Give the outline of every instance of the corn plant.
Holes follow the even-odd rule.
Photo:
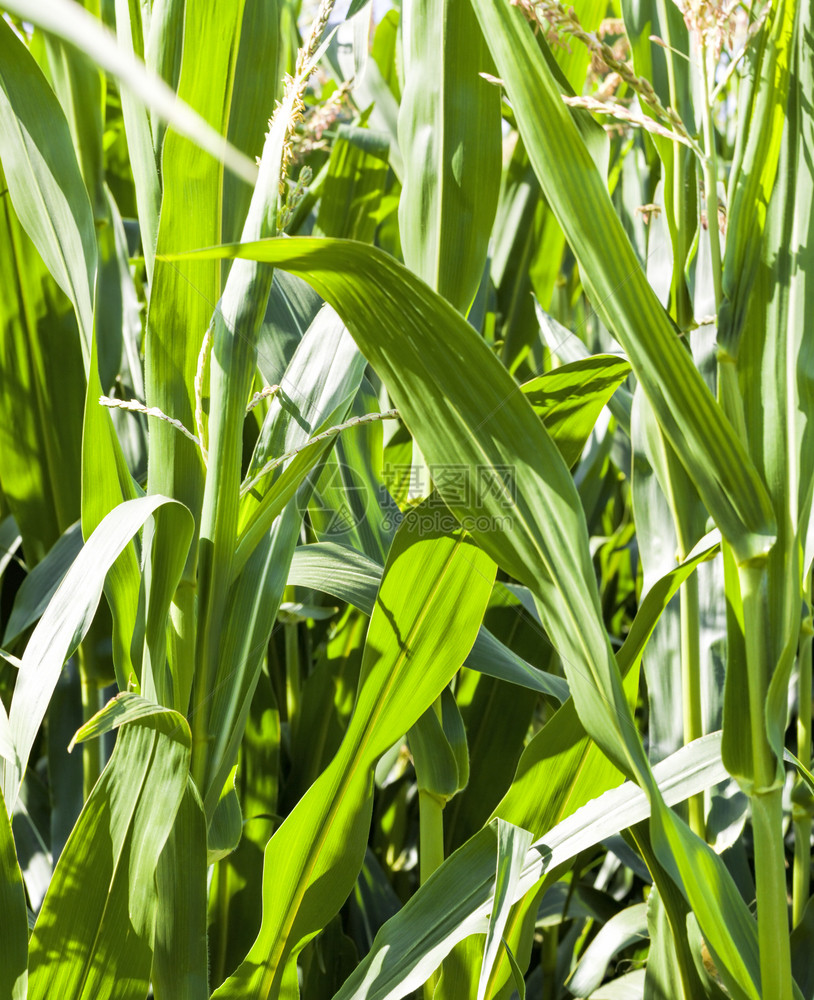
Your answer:
[[[813,997],[811,874],[812,802],[812,368],[806,322],[811,306],[814,52],[811,5],[784,0],[740,4],[710,0],[403,0],[401,4],[302,7],[296,0],[3,0],[0,24],[1,323],[0,353],[0,791],[0,997],[367,1000],[545,997],[795,1000]]]

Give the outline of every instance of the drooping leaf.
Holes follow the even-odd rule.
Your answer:
[[[724,535],[735,548],[740,561],[769,550],[776,527],[766,491],[739,438],[710,393],[649,284],[614,209],[604,181],[581,134],[579,119],[563,102],[560,87],[544,55],[546,43],[536,36],[520,8],[497,0],[487,0],[475,9],[517,119],[518,127],[547,200],[553,210],[579,263],[581,277],[601,318],[622,345],[668,439],[690,473],[706,505]]]
[[[380,931],[369,954],[337,994],[335,1000],[399,1000],[421,985],[456,943],[473,934],[486,932],[494,895],[496,840],[494,825],[475,836],[447,860],[395,916]],[[629,782],[590,802],[532,844],[524,862],[514,899],[524,896],[546,870],[550,870],[600,840],[646,817],[650,808],[643,793]],[[654,773],[667,803],[674,803],[720,780],[726,774],[720,761],[720,736],[719,732],[689,745],[656,766]]]
[[[272,838],[266,850],[264,873],[264,919],[257,940],[239,970],[216,991],[215,997],[278,996],[286,966],[301,944],[329,921],[350,892],[363,860],[368,833],[372,768],[378,758],[435,699],[459,667],[475,637],[493,581],[494,565],[461,531],[447,536],[434,527],[432,512],[416,508],[403,520],[390,553],[368,634],[354,714],[337,755]]]
[[[175,502],[159,495],[130,501],[111,512],[98,527],[73,563],[34,631],[23,655],[9,717],[16,757],[15,761],[4,761],[3,791],[8,804],[15,802],[33,744],[64,663],[87,632],[97,608],[108,569],[148,518],[162,505]]]
[[[609,355],[595,355],[580,361],[570,363],[523,384],[521,388],[534,409],[542,418],[547,430],[557,444],[567,464],[571,467],[576,463],[603,407],[630,372],[630,366],[624,359]]]
[[[29,998],[35,1000],[55,995],[54,991],[71,1000],[114,994],[135,1000],[145,995],[149,984],[157,897],[155,886],[155,871],[186,787],[190,753],[190,731],[184,717],[160,709],[123,727],[110,762],[95,787],[61,855],[31,938]]]
[[[256,167],[250,160],[230,146],[212,126],[185,103],[155,74],[146,70],[143,63],[115,42],[115,38],[95,17],[69,0],[3,0],[7,11],[57,37],[88,55],[101,67],[133,91],[158,114],[212,155],[220,159],[250,184],[256,179]]]

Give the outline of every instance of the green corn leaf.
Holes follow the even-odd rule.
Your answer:
[[[236,54],[227,137],[234,146],[253,160],[262,148],[270,114],[282,94],[285,73],[293,65],[297,40],[288,29],[293,12],[285,3],[262,0],[244,0],[242,22],[239,32],[239,50]],[[239,239],[251,199],[253,185],[230,170],[223,179],[223,231],[225,239]],[[167,41],[170,46],[178,44],[178,32],[169,31]],[[181,15],[186,5],[176,0],[175,5]],[[155,10],[151,17],[151,37],[155,21]]]
[[[547,430],[554,440],[569,467],[573,467],[578,460],[601,411],[630,372],[630,365],[624,359],[610,355],[595,355],[583,360],[570,363],[524,383],[521,388],[534,409],[542,418]]]
[[[393,543],[369,629],[355,710],[338,754],[273,836],[266,850],[264,870],[264,917],[259,936],[240,969],[214,994],[217,998],[278,996],[286,964],[299,947],[335,914],[350,891],[363,861],[368,832],[372,769],[376,761],[439,695],[461,664],[473,641],[492,586],[495,565],[460,532],[446,536],[433,525],[433,512],[420,506],[406,516]]]
[[[152,283],[155,251],[161,204],[161,180],[148,107],[128,88],[123,88],[121,93],[122,111],[130,164],[134,180],[137,215],[148,280]],[[157,67],[155,59],[145,49],[141,6],[137,0],[115,0],[116,27],[118,44],[125,57],[135,62],[146,59],[151,68],[166,72],[166,58],[160,60],[161,65]],[[158,38],[162,35],[159,24],[179,15],[180,3],[163,4],[164,17],[159,7],[152,19]],[[178,85],[173,73],[167,79],[173,89]],[[156,45],[160,51],[164,46]]]
[[[44,558],[62,532],[79,516],[80,483],[79,461],[85,388],[82,353],[73,306],[54,280],[6,196],[0,215],[0,280],[5,288],[17,290],[2,297],[0,320],[4,334],[0,340],[0,458],[0,484],[19,527],[30,570]]]
[[[538,711],[539,699],[532,697],[522,687],[487,677],[480,677],[468,668],[457,680],[456,697],[466,729],[470,763],[469,781],[466,788],[449,804],[444,813],[444,835],[446,854],[450,854],[483,826],[502,796],[510,786],[525,745],[527,735]],[[543,667],[550,667],[557,661],[551,648],[541,653],[539,658]],[[528,626],[521,628],[527,642],[535,642],[539,634],[535,628]],[[476,974],[479,962],[471,966]],[[476,991],[476,985],[472,985],[471,992]]]
[[[254,595],[269,581],[268,564],[260,571],[261,585],[243,598],[255,612],[249,631],[237,636],[224,633],[224,624],[234,624],[225,616],[231,599],[229,589],[234,580],[233,564],[241,510],[240,488],[246,403],[257,369],[257,342],[267,308],[273,280],[272,268],[245,261],[232,264],[212,320],[209,371],[210,416],[208,432],[209,455],[200,516],[200,541],[198,547],[198,605],[193,702],[194,747],[193,776],[203,795],[207,815],[232,762],[228,757],[212,760],[210,753],[211,692],[218,690],[222,648],[234,641],[239,647],[262,621],[253,651],[264,645],[271,628],[265,629],[266,615],[257,616]],[[294,115],[306,80],[298,80],[287,86],[271,120],[261,156],[261,168],[242,230],[243,239],[263,238],[276,231],[287,158],[288,126]],[[250,696],[257,668],[246,671],[236,701],[230,697],[229,715],[236,720],[234,709],[237,704],[244,720],[249,707],[240,700]],[[222,726],[219,736],[228,742],[240,739],[240,726]],[[268,536],[263,550],[253,552],[261,563],[274,543]],[[279,599],[268,601],[269,616],[273,619]],[[249,587],[255,582],[244,576],[236,588]],[[291,538],[277,535],[279,541],[288,548]],[[242,669],[247,663],[246,655],[237,660]],[[285,535],[294,525],[289,523]]]
[[[207,883],[206,825],[201,801],[193,782],[188,778],[186,788],[168,838],[160,857],[156,873],[156,888],[158,899],[151,979],[155,1000],[209,1000],[209,991],[207,976],[208,961],[206,923]]]
[[[242,834],[243,819],[235,786],[236,765],[229,774],[207,830],[207,864],[211,865],[222,858],[228,856],[237,846]]]
[[[435,705],[426,710],[409,731],[408,738],[416,772],[416,777],[419,793],[426,792],[445,803],[466,787],[469,777],[469,756],[465,729],[455,698],[449,689],[445,688],[438,704],[441,718],[437,715]]]
[[[121,692],[113,698],[75,733],[69,745],[69,752],[78,743],[97,738],[126,724],[166,713],[167,709],[153,701],[131,692]]]
[[[322,542],[299,547],[295,550],[288,579],[289,584],[302,586],[328,593],[356,607],[367,615],[371,615],[382,570],[381,565],[356,550],[329,542]],[[464,665],[483,674],[551,696],[561,702],[569,697],[568,683],[562,678],[539,670],[528,663],[482,626]]]
[[[533,838],[532,834],[498,818],[497,823],[497,836],[498,846],[493,909],[490,915],[477,996],[478,1000],[484,1000],[491,970],[501,946],[505,947],[503,936],[511,905],[516,895],[517,885],[523,865]]]
[[[248,157],[236,150],[202,117],[186,104],[155,74],[148,71],[142,62],[116,43],[115,37],[92,15],[70,0],[4,0],[3,7],[9,12],[53,35],[92,58],[95,63],[138,95],[140,99],[181,133],[186,135],[250,184],[254,183],[257,173],[255,165]]]
[[[498,312],[502,319],[497,333],[503,341],[502,360],[513,372],[536,335],[531,289],[548,305],[559,273],[565,239],[555,219],[541,197],[540,187],[529,162],[525,148],[518,138],[509,163],[504,168],[500,196],[494,228],[494,242],[491,255],[490,275],[496,291]]]
[[[85,545],[72,565],[34,631],[23,655],[9,717],[17,759],[4,762],[3,789],[6,802],[12,805],[16,800],[29,755],[63,665],[87,632],[101,598],[104,581],[109,568],[149,517],[162,505],[175,502],[156,496],[134,500],[118,507],[105,518]]]
[[[631,722],[601,619],[583,512],[572,479],[557,448],[514,381],[464,319],[429,288],[382,252],[355,242],[295,238],[201,251],[200,256],[254,256],[300,273],[337,308],[368,359],[385,382],[398,409],[431,467],[468,469],[472,495],[461,497],[454,481],[435,484],[448,507],[471,530],[474,538],[504,569],[536,591],[547,608],[544,623],[566,665],[571,690],[576,684],[601,723],[591,732],[609,754],[637,761],[646,769],[640,743]]]
[[[618,952],[632,945],[642,944],[647,937],[647,903],[639,903],[626,908],[605,923],[583,954],[577,967],[568,981],[568,989],[576,996],[587,996],[599,987],[605,978],[608,967]]]
[[[437,484],[451,511],[472,527],[473,536],[504,568],[535,592],[545,625],[563,660],[569,684],[588,732],[615,763],[635,774],[653,797],[654,846],[664,867],[677,879],[676,859],[681,865],[681,882],[706,936],[733,977],[754,991],[757,943],[754,922],[720,860],[686,830],[660,802],[600,617],[584,519],[571,477],[555,445],[506,371],[458,314],[395,263],[371,248],[351,242],[291,239],[203,251],[203,255],[247,254],[308,274],[309,282],[335,303],[387,387],[430,464],[514,469],[514,490],[505,485],[496,495],[467,497],[468,504]],[[767,542],[758,530],[742,533],[743,521],[729,505],[723,525],[738,532],[740,557],[750,557]],[[753,474],[738,496],[757,519],[765,510],[765,490]],[[684,350],[670,340],[696,379],[701,379]],[[483,531],[474,513],[491,515]],[[718,894],[710,895],[704,885],[714,877]],[[714,433],[722,425],[712,420],[703,433]],[[364,300],[352,291],[364,280]],[[720,411],[701,383],[717,419]],[[384,294],[388,287],[401,289],[398,297]]]
[[[399,13],[394,9],[386,12],[377,25],[371,46],[370,56],[376,63],[382,75],[385,79],[395,99],[400,102],[401,95],[397,63]]]
[[[814,76],[810,43],[811,11],[800,9],[795,36],[791,41],[791,73],[787,114],[776,120],[776,106],[771,105],[772,129],[782,131],[776,182],[770,200],[758,270],[741,335],[740,350],[745,420],[756,461],[767,482],[781,528],[779,541],[769,560],[765,613],[771,623],[769,660],[773,664],[766,702],[766,720],[770,740],[777,759],[782,755],[786,724],[784,703],[797,648],[805,569],[800,563],[800,546],[812,544],[805,536],[814,484],[814,467],[810,458],[811,432],[808,418],[814,399],[814,390],[804,318],[812,304],[812,287],[805,277],[812,261],[812,226],[810,209],[814,195],[814,171],[808,151],[811,135],[811,119],[804,111]],[[767,45],[788,47],[790,41],[773,30]],[[736,743],[739,733],[733,726],[728,733]],[[742,181],[747,187],[751,181],[744,167]]]
[[[472,650],[467,658],[466,666],[481,673],[552,697],[561,703],[569,697],[569,686],[565,679],[532,666],[506,646],[485,628],[481,628]]]
[[[0,938],[0,987],[3,995],[13,1000],[25,1000],[27,993],[28,967],[28,928],[25,893],[22,876],[17,858],[10,820],[0,793],[0,903],[4,917],[4,932]]]
[[[169,655],[176,648],[167,642],[172,629],[169,618],[172,609],[184,604],[185,596],[175,596],[188,557],[194,529],[193,517],[187,508],[179,504],[171,504],[157,509],[152,522],[145,526],[143,544],[146,557],[143,562],[143,582],[145,598],[144,646],[141,662],[141,685],[144,696],[182,713],[187,710],[192,683],[192,663],[189,657]]]
[[[221,678],[210,694],[203,695],[210,703],[212,739],[211,770],[203,797],[207,820],[212,817],[217,807],[224,784],[238,754],[256,686],[261,676],[261,666],[286,584],[287,570],[302,527],[302,515],[298,501],[288,505],[261,543],[257,547],[230,592],[225,614],[226,624],[221,656],[222,669]],[[307,487],[301,501],[304,506],[307,502]]]
[[[67,121],[58,101],[33,57],[5,19],[0,24],[0,153],[8,187],[16,213],[53,277],[74,305],[79,326],[85,368],[89,364],[97,257],[95,231],[91,207],[76,158]]]
[[[579,263],[582,279],[601,318],[620,341],[668,439],[692,477],[705,504],[742,562],[769,550],[776,527],[766,491],[740,440],[715,402],[652,290],[610,201],[603,178],[596,169],[578,126],[579,119],[562,103],[561,92],[544,56],[545,42],[535,36],[520,8],[497,0],[484,0],[475,10],[510,99],[520,131],[544,193]]]
[[[110,762],[97,783],[61,855],[31,938],[28,999],[37,1000],[57,994],[71,1000],[114,995],[133,1000],[145,996],[150,976],[156,906],[155,871],[186,788],[191,743],[188,725],[182,716],[159,709],[123,727]]]
[[[676,4],[656,0],[623,0],[622,11],[637,76],[651,81],[664,107],[673,107],[692,132],[695,114],[691,96],[693,83],[690,56],[690,33]],[[671,244],[672,272],[670,287],[670,311],[683,328],[692,318],[692,306],[685,276],[685,271],[698,225],[698,213],[695,153],[682,144],[657,134],[647,133],[661,160],[663,184],[663,207]],[[643,114],[654,117],[646,103],[641,101]],[[654,36],[663,40],[664,47],[651,41]]]
[[[321,460],[335,442],[335,435],[320,437],[329,432],[334,425],[333,420],[328,419],[329,427],[318,429],[314,443],[302,445],[292,457],[272,486],[263,494],[260,503],[248,514],[239,538],[233,566],[234,575],[239,575],[259,541],[266,536],[276,518],[295,495],[309,473]]]
[[[17,523],[12,514],[0,520],[0,580],[11,562],[22,540]]]
[[[430,706],[411,728],[408,734],[409,745],[415,768],[417,787],[420,795],[428,794],[440,803],[447,803],[461,789],[458,766],[454,754],[433,706]]]
[[[235,758],[264,650],[273,626],[311,487],[305,476],[334,438],[317,442],[301,451],[287,464],[279,464],[263,483],[272,483],[259,503],[254,490],[246,491],[240,504],[245,527],[232,560],[233,581],[228,593],[228,611],[224,617],[221,654],[212,697],[202,692],[213,721],[211,756],[214,766],[202,795],[209,818]],[[322,309],[305,333],[281,379],[282,389],[270,404],[249,467],[248,476],[258,473],[269,457],[287,455],[304,445],[322,425],[344,417],[363,377],[364,360],[342,324],[330,309]]]
[[[88,539],[107,515],[123,502],[133,500],[144,494],[131,476],[109,412],[99,401],[102,389],[99,377],[97,326],[94,330],[83,427],[82,450],[82,493],[81,516],[83,536]],[[128,546],[113,564],[105,581],[105,594],[113,616],[113,659],[119,689],[127,689],[132,674],[138,676],[138,655],[140,648],[132,649],[132,641],[137,629],[140,572],[135,552]],[[137,654],[135,664],[132,657],[133,651]]]
[[[324,541],[303,546],[298,546],[294,553],[287,582],[291,585],[300,586],[330,594],[360,609],[368,616],[372,613],[382,573],[382,565],[363,553],[349,547],[328,541]]]
[[[480,77],[480,72],[489,68],[488,51],[469,0],[426,0],[403,8],[401,16],[405,83],[399,110],[399,142],[405,153],[403,184],[399,208],[400,235],[406,264],[462,313],[467,313],[480,283],[486,260],[487,246],[496,210],[500,175],[500,97],[498,89]]]
[[[335,1000],[398,1000],[420,987],[457,942],[473,934],[486,933],[494,896],[495,878],[496,833],[493,824],[467,842],[445,862],[397,914],[380,931],[370,952],[336,995]],[[627,783],[589,802],[533,843],[524,861],[515,894],[517,900],[527,893],[545,872],[574,857],[580,851],[648,816],[648,800],[636,786]],[[666,803],[673,804],[721,780],[726,774],[720,759],[720,732],[689,744],[653,769]]]
[[[766,38],[759,51],[759,77],[750,98],[750,107],[739,109],[744,118],[739,133],[745,140],[732,168],[726,244],[723,271],[723,296],[719,317],[719,340],[723,351],[736,358],[760,259],[761,237],[766,226],[768,209],[777,171],[783,132],[788,123],[786,107],[789,88],[796,4],[783,0],[770,9],[764,30]]]
[[[383,462],[383,439],[385,424],[374,419],[368,423],[361,422],[341,434],[326,461],[324,469],[315,487],[309,510],[309,518],[317,539],[335,541],[363,552],[382,564],[385,560],[396,528],[397,507],[387,489],[382,487],[382,481],[391,471]],[[349,419],[363,418],[380,411],[380,401],[369,382],[364,379],[351,408]]]
[[[543,341],[550,351],[565,364],[570,364],[585,360],[591,357],[590,353],[584,343],[573,333],[559,323],[540,307],[540,303],[535,303],[535,311]],[[622,429],[629,435],[632,404],[632,393],[625,388],[618,388],[610,398],[608,407]]]
[[[70,129],[73,145],[77,153],[80,169],[88,194],[94,219],[101,221],[107,218],[107,201],[104,188],[103,146],[104,83],[99,69],[82,55],[52,37],[46,36],[45,43],[53,88],[62,106]]]
[[[377,228],[377,217],[387,174],[387,162],[390,144],[388,138],[368,129],[341,125],[330,156],[314,234],[355,239],[365,242],[372,242]]]
[[[177,267],[162,261],[161,253],[165,248],[221,240],[223,167],[215,159],[201,157],[196,144],[187,137],[171,130],[163,140],[162,199],[153,287],[151,292],[146,345],[146,402],[194,430],[196,404],[194,388],[202,342],[222,292],[221,269],[216,262],[195,262]],[[227,129],[230,108],[219,89],[211,86],[211,79],[222,80],[228,94],[233,80],[243,1],[219,6],[212,21],[203,4],[189,3],[184,24],[185,55],[178,84],[180,96],[203,114],[220,133]],[[201,455],[196,446],[166,422],[150,418],[149,490],[175,497],[191,509],[198,527],[203,499],[204,470]]]
[[[368,60],[363,77],[354,83],[355,98],[361,108],[371,108],[368,120],[369,127],[382,135],[387,136],[389,143],[389,164],[397,181],[401,184],[404,174],[404,165],[398,137],[399,105],[387,81],[383,76],[375,60]]]

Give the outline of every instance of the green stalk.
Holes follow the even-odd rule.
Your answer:
[[[792,796],[792,810],[794,829],[793,894],[792,914],[794,928],[800,923],[810,894],[811,850],[810,844],[812,822],[808,804],[810,794],[804,781],[798,775],[795,792],[805,798],[806,806],[800,807]],[[811,580],[808,581],[807,614],[802,624],[798,655],[799,672],[798,687],[797,756],[804,765],[809,767],[811,762],[812,717],[812,637],[814,633],[814,622],[811,609],[812,593]]]
[[[420,835],[419,851],[420,871],[420,882],[422,886],[444,861],[444,835],[443,818],[444,800],[428,791],[419,789],[419,813]],[[432,1000],[440,977],[440,969],[435,971],[425,983],[423,989],[424,1000]]]
[[[693,572],[680,589],[680,634],[683,730],[685,744],[704,735],[701,682],[699,589],[697,575]],[[661,447],[663,464],[667,472],[665,494],[670,508],[677,537],[678,559],[684,561],[693,547],[692,528],[687,522],[672,472],[672,465],[675,460],[668,449],[663,434],[659,431],[658,438]],[[703,793],[692,797],[688,802],[688,817],[690,827],[702,840],[706,838],[706,828],[704,798]]]
[[[222,681],[219,656],[224,616],[232,574],[239,519],[243,427],[250,387],[256,370],[257,335],[264,316],[272,284],[273,267],[255,261],[234,260],[214,320],[210,368],[209,456],[200,525],[198,627],[192,716],[193,738],[191,774],[206,801],[208,776],[221,762],[210,760],[213,738],[210,728],[211,694]],[[292,134],[303,110],[302,99],[333,4],[331,0],[322,0],[305,46],[298,55],[295,77],[289,79],[271,120],[259,166],[259,173],[241,235],[243,243],[278,235],[279,192],[285,178]],[[240,725],[238,710],[233,710],[233,722]],[[236,669],[246,670],[245,662]]]
[[[444,801],[433,793],[425,790],[419,790],[420,829],[420,881],[422,886],[444,861],[443,836],[443,817]]]
[[[753,783],[750,795],[754,842],[758,931],[762,995],[773,1000],[793,1000],[784,846],[782,832],[782,787],[777,784],[777,761],[767,738],[765,718],[765,702],[771,671],[768,653],[767,614],[764,597],[767,584],[766,562],[738,567],[743,604],[749,711],[753,759]]]
[[[719,204],[717,194],[718,169],[709,74],[707,46],[702,34],[699,43],[702,80],[704,98],[702,111],[704,146],[703,166],[707,221],[714,292],[716,317],[720,311],[722,299],[722,258],[718,222]],[[747,438],[742,399],[738,382],[737,359],[719,346],[717,362],[718,385],[717,390],[718,399],[742,441],[746,442]]]
[[[422,886],[444,861],[444,833],[443,818],[444,800],[428,791],[419,789],[419,813],[420,835],[419,851],[420,869],[420,882]],[[423,989],[424,1000],[432,1000],[440,977],[440,969],[435,971],[425,983]]]
[[[287,717],[290,723],[298,718],[301,698],[300,660],[299,656],[298,627],[297,623],[286,623],[284,627],[286,671],[286,695]]]
[[[555,1000],[557,994],[556,985],[556,973],[559,939],[558,926],[554,925],[544,931],[541,952],[542,978],[542,1000]]]
[[[423,787],[422,775],[417,775],[419,788],[420,856],[420,881],[423,886],[431,874],[444,862],[444,843],[443,812],[447,798]],[[440,696],[433,704],[432,710],[440,722],[442,719],[442,704]]]
[[[715,299],[716,315],[720,309],[722,296],[722,264],[718,223],[718,213],[717,182],[718,172],[713,119],[713,111],[710,87],[706,44],[702,34],[699,43],[704,98],[703,111],[704,157],[703,162],[705,194],[707,209],[707,226],[709,235],[711,262]]]
[[[682,669],[682,696],[684,740],[688,743],[704,735],[701,689],[699,589],[697,575],[693,572],[682,586],[680,608],[681,657]],[[704,799],[703,792],[688,799],[690,827],[702,840],[706,838]]]
[[[684,228],[682,224],[683,215],[685,179],[684,172],[684,151],[680,143],[672,142],[673,167],[672,172],[672,213],[675,230],[675,243],[673,257],[672,289],[675,318],[678,325],[682,329],[688,326],[692,318],[685,285],[683,269],[687,254]],[[677,110],[678,101],[673,48],[665,0],[657,0],[657,9],[665,46],[664,53],[667,69],[670,108]]]
[[[228,939],[229,907],[231,898],[230,885],[230,868],[227,860],[222,858],[217,867],[217,905],[219,921],[219,928],[216,966],[213,970],[212,982],[219,985],[226,978],[226,971],[225,964]]]
[[[755,861],[758,926],[762,995],[780,1000],[793,1000],[784,846],[782,832],[782,787],[763,794],[753,794],[751,800]]]
[[[417,775],[419,787],[419,864],[420,884],[423,885],[444,861],[444,834],[443,811],[447,800],[445,796],[438,795],[422,786],[421,775]],[[423,988],[424,1000],[432,1000],[440,975],[440,968],[428,979]],[[432,710],[440,720],[442,716],[442,706],[440,697],[433,703]]]
[[[93,663],[94,657],[89,644],[83,642],[80,646],[78,652],[83,724],[87,722],[103,707],[101,690],[93,675]],[[102,739],[92,739],[82,742],[83,778],[83,800],[87,801],[104,767],[104,755]]]

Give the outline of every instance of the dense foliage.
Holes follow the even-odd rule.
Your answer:
[[[0,998],[398,1000],[483,1000],[494,997],[786,1000],[814,998],[811,765],[814,354],[807,324],[814,313],[814,48],[811,4],[794,0],[577,0],[422,0],[304,9],[293,0],[6,0],[0,24],[0,759]]]

